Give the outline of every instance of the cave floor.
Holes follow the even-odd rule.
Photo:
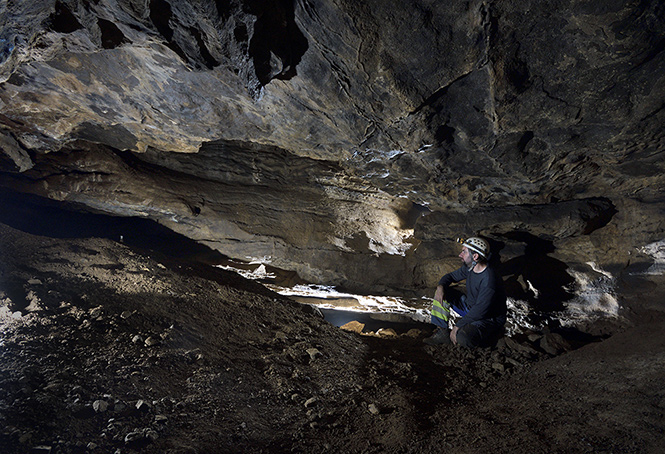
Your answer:
[[[56,238],[37,236],[0,224],[0,451],[7,454],[31,452],[196,453],[356,452],[360,453],[511,452],[661,452],[665,446],[665,325],[660,287],[641,288],[625,298],[631,304],[627,323],[594,328],[612,336],[553,357],[519,342],[502,342],[495,348],[470,351],[451,346],[431,347],[422,345],[423,332],[386,338],[360,335],[336,328],[307,306],[298,304],[234,274],[209,266],[151,253],[106,239]]]

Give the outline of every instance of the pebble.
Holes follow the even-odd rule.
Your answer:
[[[125,443],[129,444],[135,442],[145,440],[154,441],[158,439],[159,435],[154,430],[150,429],[144,429],[142,430],[136,430],[127,434],[124,438]]]
[[[24,433],[19,436],[19,443],[24,444],[28,442],[32,437],[32,434],[30,433]]]
[[[494,362],[491,367],[499,372],[504,372],[505,370],[505,366],[502,364],[498,362]]]
[[[27,302],[28,300],[29,304],[25,309],[25,311],[32,312],[41,310],[41,300],[31,289],[26,296],[26,300]]]
[[[143,340],[142,336],[138,335],[136,335],[132,338],[132,342],[136,344],[142,342]]]
[[[318,398],[314,397],[311,398],[305,401],[304,405],[307,409],[308,408],[314,405],[318,402]]]
[[[155,431],[151,429],[147,429],[145,432],[145,437],[153,441],[157,440],[159,437],[158,433]]]
[[[100,413],[105,412],[108,408],[108,404],[106,401],[102,400],[97,400],[93,402],[93,408],[96,413]]]
[[[135,406],[137,410],[142,411],[148,411],[150,407],[150,404],[144,400],[140,399],[141,400],[138,400]]]
[[[125,411],[127,407],[126,404],[120,401],[117,401],[114,406],[114,411],[117,412],[121,412]]]
[[[380,411],[378,407],[373,403],[370,403],[368,407],[369,412],[375,415],[376,415],[380,414]]]
[[[130,443],[134,442],[143,438],[143,433],[140,431],[135,431],[127,434],[124,439],[125,443]]]
[[[516,360],[512,358],[508,357],[507,356],[506,361],[514,366],[519,367],[523,366],[523,364]]]
[[[534,355],[538,352],[530,346],[525,344],[521,344],[517,342],[508,336],[504,337],[507,347],[515,351]]]
[[[102,316],[103,312],[101,307],[97,307],[90,310],[90,317],[94,319],[100,318]]]
[[[144,341],[145,345],[149,347],[158,345],[160,343],[159,339],[158,339],[151,336]]]
[[[308,348],[306,351],[309,355],[312,360],[313,360],[321,356],[322,356],[322,354],[318,349],[314,348]]]
[[[547,353],[553,356],[563,353],[563,352],[571,350],[570,344],[559,334],[555,333],[549,333],[539,340],[539,347]]]

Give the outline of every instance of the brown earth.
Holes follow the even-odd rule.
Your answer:
[[[235,274],[203,264],[178,260],[106,239],[51,238],[34,235],[0,224],[0,451],[4,453],[46,452],[159,453],[224,453],[333,452],[368,453],[502,452],[521,453],[552,452],[663,452],[665,421],[665,345],[662,291],[638,280],[622,283],[624,308],[621,320],[586,327],[583,332],[606,340],[571,345],[572,350],[554,357],[540,349],[543,334],[505,339],[494,348],[471,351],[452,346],[430,347],[421,343],[428,330],[391,337],[362,336],[333,327],[308,306],[293,302]]]

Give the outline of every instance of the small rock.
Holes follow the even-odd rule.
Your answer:
[[[133,312],[131,311],[123,311],[120,316],[122,319],[126,319],[130,318],[133,314]]]
[[[132,342],[136,344],[142,342],[143,340],[142,336],[138,335],[136,335],[132,338]]]
[[[405,334],[404,332],[403,336],[416,339],[417,338],[422,334],[422,331],[420,329],[412,328],[413,329],[409,329]]]
[[[537,351],[528,345],[521,344],[509,337],[504,337],[507,347],[515,351],[533,355],[537,355]]]
[[[149,347],[158,345],[160,342],[160,340],[151,336],[145,340],[145,345]]]
[[[382,328],[377,331],[377,335],[381,336],[382,337],[397,337],[397,333],[391,328]]]
[[[530,342],[535,343],[540,340],[543,336],[539,334],[535,333],[531,333],[533,334],[529,334],[527,337]]]
[[[41,280],[34,278],[32,279],[30,279],[26,282],[31,285],[41,285],[43,284]]]
[[[158,439],[159,437],[158,433],[155,431],[151,429],[147,429],[144,434],[145,438],[150,439],[148,440],[154,441]]]
[[[305,401],[304,406],[307,408],[311,407],[314,405],[318,402],[318,398],[314,397],[311,398]]]
[[[375,415],[376,415],[380,414],[380,411],[378,407],[373,403],[370,403],[368,407],[369,412]]]
[[[117,401],[114,406],[114,411],[119,413],[123,412],[127,409],[127,405],[124,403],[120,401]]]
[[[140,401],[139,399],[135,405],[135,408],[140,411],[148,411],[150,408],[150,404],[146,401],[141,399]]]
[[[125,443],[130,443],[135,442],[144,438],[143,435],[144,434],[140,431],[135,431],[127,434],[124,439]]]
[[[97,307],[92,309],[91,309],[89,313],[91,318],[94,319],[100,318],[103,314],[102,308],[101,307]]]
[[[163,415],[156,415],[155,418],[155,422],[158,423],[165,423],[167,420],[168,419],[167,416]]]
[[[321,356],[322,356],[322,354],[318,349],[314,348],[308,348],[306,351],[309,355],[312,360],[313,360]]]
[[[100,413],[105,412],[108,408],[108,404],[106,401],[102,400],[97,400],[93,402],[93,408],[96,413]]]
[[[41,300],[31,289],[26,296],[26,301],[30,302],[29,303],[25,310],[29,312],[37,311],[42,309],[41,302]]]
[[[32,437],[32,434],[30,433],[24,433],[19,436],[19,443],[24,444],[28,442]]]
[[[498,362],[494,362],[491,367],[499,372],[504,372],[505,370],[505,366],[502,364]]]
[[[31,449],[31,454],[48,454],[52,452],[52,446],[40,445],[36,446]]]
[[[539,346],[547,353],[551,355],[555,356],[564,352],[571,350],[571,346],[560,334],[554,333],[547,333],[544,337],[540,339]]]
[[[357,321],[351,321],[340,327],[342,330],[359,333],[362,333],[363,330],[365,326],[366,325]]]
[[[513,358],[507,357],[506,360],[507,363],[509,363],[514,366],[518,367],[522,367],[523,365],[523,364]]]

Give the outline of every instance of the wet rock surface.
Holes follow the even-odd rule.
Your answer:
[[[175,453],[194,452],[441,452],[442,447],[473,452],[596,451],[655,452],[662,445],[663,409],[663,314],[639,303],[662,296],[644,288],[635,291],[623,323],[609,322],[589,327],[590,340],[577,343],[564,332],[528,332],[502,339],[495,348],[470,351],[450,346],[430,347],[421,343],[428,330],[391,335],[350,333],[330,325],[308,306],[297,304],[235,274],[101,238],[73,239],[36,236],[0,224],[0,343],[0,415],[2,452],[117,452]]]

